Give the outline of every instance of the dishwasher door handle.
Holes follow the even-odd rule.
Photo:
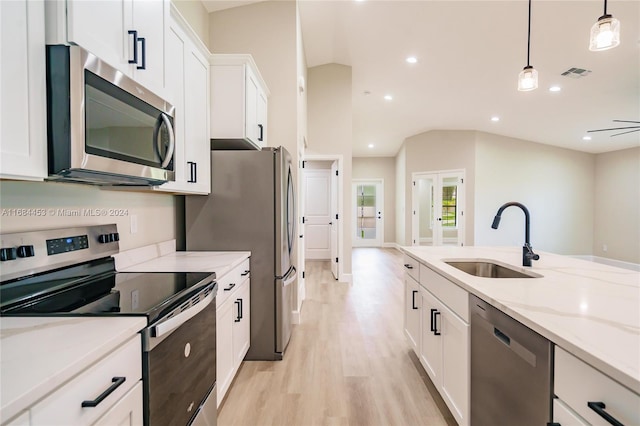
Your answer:
[[[498,328],[494,327],[494,336],[508,346],[510,346],[510,344],[511,340],[509,336],[500,331]]]

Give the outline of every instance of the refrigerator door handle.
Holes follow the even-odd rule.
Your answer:
[[[288,286],[294,282],[297,276],[297,272],[295,267],[292,267],[289,273],[284,277],[283,278],[283,287],[287,287]]]

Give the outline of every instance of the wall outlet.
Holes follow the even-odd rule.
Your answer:
[[[608,248],[609,247],[605,244],[602,245],[602,250],[603,252],[607,252]]]
[[[138,224],[137,215],[131,215],[130,218],[130,233],[132,234],[136,234],[138,231]]]

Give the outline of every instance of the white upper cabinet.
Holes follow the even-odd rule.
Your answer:
[[[36,180],[41,180],[47,176],[46,133],[46,115],[44,5],[42,1],[22,0],[18,1],[0,1],[0,178]]]
[[[47,31],[47,44],[75,43],[121,71],[160,96],[164,96],[165,80],[164,60],[165,44],[165,36],[168,28],[170,1],[166,0],[121,0],[99,1],[68,0],[66,1],[46,1]]]
[[[176,144],[174,156],[175,181],[152,188],[161,191],[190,194],[209,194],[211,185],[210,174],[209,103],[209,53],[176,10],[172,8],[170,26],[167,36],[166,54],[167,98],[176,108],[175,122]]]
[[[239,54],[215,54],[212,59],[211,74],[211,136],[213,146],[217,148],[252,148],[257,149],[267,146],[267,115],[268,109],[267,100],[269,93],[251,55]]]

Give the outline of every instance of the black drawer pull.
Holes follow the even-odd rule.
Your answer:
[[[236,299],[238,300],[234,301],[234,304],[237,305],[237,312],[236,319],[234,319],[234,322],[240,322],[241,318],[241,299]]]
[[[250,272],[249,270],[245,270],[241,275],[241,276],[245,276],[249,274]]]
[[[94,400],[86,400],[82,402],[81,407],[95,407],[103,401],[107,397],[112,393],[121,385],[125,382],[126,378],[124,377],[113,377],[112,380],[113,384],[106,390],[101,394]]]
[[[231,283],[228,287],[223,289],[223,291],[229,291],[234,288],[236,284],[235,283]]]
[[[436,310],[436,311],[433,315],[433,329],[434,335],[438,336],[441,335],[437,328],[436,316],[438,316],[441,314],[440,312]]]
[[[607,408],[604,402],[588,402],[588,407],[590,408],[603,418],[609,423],[614,426],[624,426],[624,425],[604,410]]]
[[[415,304],[415,297],[418,292],[419,291],[413,290],[412,293],[412,309],[417,310],[418,308]]]
[[[430,330],[431,332],[435,332],[434,323],[434,313],[438,310],[436,309],[430,309]]]
[[[409,264],[404,264],[405,268],[409,269],[413,269],[413,266]]]

